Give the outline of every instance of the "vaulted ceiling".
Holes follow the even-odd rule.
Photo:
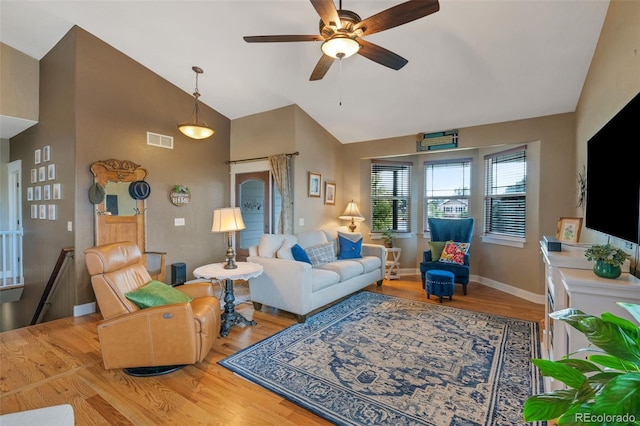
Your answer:
[[[24,1],[0,0],[0,41],[40,60],[73,25],[78,25],[190,94],[195,88],[194,64],[204,69],[198,83],[202,101],[231,120],[296,103],[343,144],[472,126],[574,111],[588,70],[609,4],[608,0],[440,0],[440,11],[406,24],[364,38],[409,60],[401,70],[391,70],[358,54],[334,63],[321,81],[308,80],[321,55],[320,42],[245,43],[243,35],[318,34],[319,16],[308,0],[92,1]],[[343,0],[342,8],[356,12],[363,19],[402,2]]]

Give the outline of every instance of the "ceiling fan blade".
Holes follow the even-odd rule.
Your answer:
[[[323,54],[318,62],[315,67],[310,77],[310,81],[316,81],[322,79],[325,75],[333,63],[334,62],[334,58]]]
[[[243,38],[246,42],[250,43],[271,42],[293,42],[316,41],[324,41],[323,37],[319,35],[265,35],[263,36],[244,36]]]
[[[326,26],[331,26],[332,24],[338,29],[342,27],[340,19],[336,8],[333,0],[310,0],[313,6]]]
[[[390,68],[398,70],[408,63],[408,60],[386,49],[362,39],[357,39],[360,46],[359,54],[373,61]]]
[[[395,27],[421,18],[438,11],[440,7],[438,0],[415,0],[408,1],[392,7],[361,21],[354,26],[354,30],[362,29],[365,36]]]

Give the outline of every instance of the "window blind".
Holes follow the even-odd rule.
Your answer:
[[[399,233],[410,232],[410,196],[412,163],[377,160],[372,160],[371,167],[371,220],[373,232],[381,232],[388,229]]]
[[[526,210],[526,145],[517,148],[485,156],[485,234],[498,234],[525,238]]]

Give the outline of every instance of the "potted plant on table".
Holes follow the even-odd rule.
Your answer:
[[[560,360],[533,359],[532,363],[538,367],[543,376],[549,376],[567,385],[567,389],[561,389],[529,397],[523,408],[523,417],[526,422],[549,420],[556,420],[556,425],[640,425],[640,327],[630,321],[607,312],[603,313],[600,318],[586,314],[578,310],[570,308],[549,314],[551,318],[565,322],[582,333],[593,346],[578,351],[591,351],[586,359],[569,358],[570,354]],[[640,305],[618,302],[618,304],[629,312],[640,323]]]
[[[595,262],[593,270],[596,275],[606,278],[618,278],[621,274],[621,267],[629,255],[621,249],[609,244],[602,245],[594,245],[588,248],[585,252],[585,257],[589,260]]]
[[[393,246],[393,241],[394,237],[392,229],[388,228],[382,232],[382,237],[385,247],[390,248],[394,247]]]

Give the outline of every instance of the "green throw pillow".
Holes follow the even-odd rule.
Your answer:
[[[192,298],[169,285],[158,281],[153,280],[134,291],[125,294],[126,298],[130,300],[142,309],[169,304],[182,303],[187,303],[191,302]]]
[[[429,244],[431,252],[432,252],[431,257],[432,261],[437,261],[440,259],[441,255],[446,243],[445,241],[437,242],[439,241],[430,241]]]

